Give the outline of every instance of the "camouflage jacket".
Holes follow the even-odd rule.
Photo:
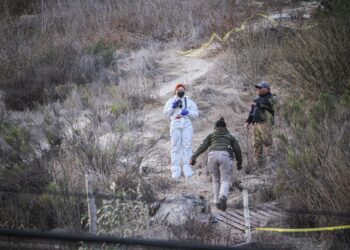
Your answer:
[[[203,142],[199,147],[194,153],[192,156],[192,159],[196,159],[198,156],[204,152],[210,147],[210,151],[225,151],[229,152],[229,153],[232,157],[234,152],[235,156],[236,161],[237,159],[237,165],[242,165],[242,158],[241,149],[237,141],[234,136],[230,134],[226,127],[220,127],[216,128],[215,128],[214,132],[213,132],[206,137]]]
[[[266,94],[258,97],[253,101],[257,104],[252,106],[251,110],[247,119],[246,122],[251,123],[255,123],[269,121],[272,125],[274,122],[274,108],[276,101],[276,95],[269,92],[269,93]]]

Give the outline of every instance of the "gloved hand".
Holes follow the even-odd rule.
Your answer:
[[[196,159],[192,157],[190,160],[189,164],[193,166],[196,164]]]
[[[240,171],[242,170],[242,165],[241,164],[237,164],[237,170]]]
[[[179,103],[178,100],[175,100],[172,104],[172,109],[178,108],[177,107]]]
[[[181,115],[184,116],[188,115],[189,113],[190,112],[186,109],[184,109],[181,111]]]

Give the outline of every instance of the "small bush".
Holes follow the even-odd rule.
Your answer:
[[[62,96],[56,91],[55,87],[67,84],[73,82],[83,84],[91,80],[93,69],[79,66],[80,59],[79,51],[75,49],[72,45],[60,45],[49,48],[31,48],[32,51],[28,58],[19,60],[19,62],[13,61],[9,61],[2,70],[2,83],[0,86],[4,93],[4,101],[8,109],[21,110],[34,108],[40,104],[45,104],[61,98]],[[11,67],[15,68],[20,67],[17,72],[10,72]],[[13,57],[20,56],[19,54],[13,54],[11,55],[5,55]]]
[[[91,45],[87,48],[88,53],[92,54],[93,55],[101,56],[103,60],[105,68],[106,67],[107,67],[113,62],[114,58],[113,56],[116,49],[112,44],[107,44],[109,43],[101,39],[96,43]]]
[[[1,134],[7,144],[15,150],[19,154],[28,152],[29,148],[28,149],[29,137],[28,131],[16,125],[6,124],[5,123],[4,130],[5,131],[1,131]]]
[[[349,17],[350,9],[350,5],[349,1],[345,0],[323,0],[319,3],[324,7],[318,11],[318,16],[322,17],[326,16],[330,16],[338,18],[347,18]]]
[[[39,159],[29,162],[24,162],[17,158],[14,159],[7,162],[7,167],[2,166],[0,169],[0,187],[1,193],[0,204],[2,208],[0,214],[0,225],[4,228],[28,228],[44,230],[55,225],[55,220],[53,220],[52,207],[50,204],[45,201],[37,198],[45,191],[47,185],[49,182],[49,176],[44,164],[40,163]]]
[[[11,120],[9,114],[5,112],[2,116],[0,123],[0,204],[1,208],[0,215],[0,225],[4,228],[21,228],[46,229],[55,225],[55,221],[53,218],[52,208],[51,204],[37,198],[45,191],[50,179],[46,165],[47,155],[43,154],[40,156],[36,155],[34,147],[31,142],[32,134],[30,130],[19,123]]]
[[[212,243],[216,241],[220,238],[220,234],[218,230],[212,225],[214,224],[210,224],[196,220],[197,219],[188,218],[188,219],[183,225],[177,226],[173,226],[175,225],[169,226],[168,230],[173,234],[174,234],[177,239],[177,240],[184,241],[192,241],[204,243],[208,244]]]
[[[113,187],[114,192],[113,193],[116,197],[109,200],[104,200],[102,206],[98,210],[98,229],[99,233],[109,234],[113,234],[117,235],[121,237],[129,237],[137,235],[142,234],[146,228],[147,224],[148,215],[147,211],[148,211],[147,207],[145,203],[139,200],[134,199],[130,199],[129,192],[133,193],[137,190],[125,190],[120,188],[116,189]]]

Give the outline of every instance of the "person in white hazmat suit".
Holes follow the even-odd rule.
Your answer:
[[[177,178],[181,176],[181,171],[180,162],[182,159],[183,165],[183,173],[185,177],[191,177],[194,173],[190,164],[189,164],[192,154],[192,143],[193,129],[191,119],[198,118],[198,111],[197,106],[189,97],[184,95],[185,93],[185,88],[184,84],[180,83],[175,86],[175,96],[170,99],[166,104],[163,111],[164,115],[171,119],[170,131],[171,141],[171,166],[172,178]]]

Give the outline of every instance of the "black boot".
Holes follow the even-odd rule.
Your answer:
[[[227,198],[224,196],[223,195],[220,199],[220,203],[218,204],[220,204],[218,208],[222,210],[222,211],[226,211],[227,205]]]

